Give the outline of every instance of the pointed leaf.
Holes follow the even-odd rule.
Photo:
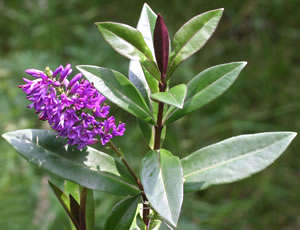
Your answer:
[[[138,204],[141,200],[140,195],[132,197],[130,197],[125,199],[121,201],[113,207],[112,211],[105,224],[105,229],[108,230],[126,230],[130,229],[130,227],[135,218]]]
[[[49,181],[48,180],[49,185],[57,198],[61,204],[68,215],[72,223],[74,224],[75,228],[75,229],[79,230],[79,224],[78,220],[71,211],[70,202],[70,201],[64,192],[59,189],[56,185]]]
[[[133,84],[123,75],[121,73],[105,68],[94,66],[82,65],[77,67],[89,81],[93,83],[96,89],[112,102],[126,111],[139,118],[147,122],[154,123],[151,112],[145,101]]]
[[[106,41],[111,45],[114,50],[118,52],[122,55],[132,60],[140,61],[147,69],[147,70],[153,74],[153,76],[157,76],[158,69],[154,61],[152,53],[150,49],[147,45],[141,33],[136,29],[130,26],[123,24],[111,22],[97,22],[96,25]]]
[[[153,57],[151,51],[147,45],[141,33],[136,29],[130,26],[123,24],[111,22],[97,22],[96,25],[106,41],[118,52],[126,57],[130,59],[135,60],[141,61],[147,59],[151,61],[153,60]]]
[[[296,135],[296,133],[290,132],[270,132],[248,135],[243,135],[227,139],[221,142],[206,147],[195,152],[181,160],[184,173],[185,182],[184,186],[185,192],[201,190],[213,185],[234,182],[248,177],[264,169],[276,160],[285,150]]]
[[[80,206],[79,204],[71,194],[69,194],[70,205],[70,209],[72,214],[79,223],[80,218],[79,220],[80,214]]]
[[[137,26],[137,30],[140,31],[147,45],[151,51],[152,55],[154,54],[153,39],[154,30],[156,22],[157,15],[154,12],[146,3],[144,3],[139,20]]]
[[[157,213],[169,223],[176,227],[179,216],[183,199],[183,172],[181,166],[180,161],[178,157],[172,155],[169,151],[162,149],[158,151],[151,151],[147,153],[142,162],[141,171],[141,181],[144,188],[145,193],[151,205]]]
[[[73,181],[85,187],[119,195],[134,195],[139,192],[138,188],[127,179],[120,176],[118,169],[120,167],[112,157],[95,149],[89,147],[79,150],[75,147],[66,145],[66,140],[62,138],[58,137],[56,133],[44,130],[24,129],[26,130],[19,130],[3,134],[3,138],[15,148],[26,160],[42,169],[54,174],[65,179]]]
[[[80,186],[77,184],[71,181],[65,180],[64,183],[64,192],[68,197],[71,194],[74,199],[79,203],[80,201],[80,194],[79,189],[80,191]]]
[[[186,95],[187,91],[187,86],[183,84],[180,84],[170,89],[169,91],[156,93],[157,94],[152,94],[151,97],[154,100],[177,107],[177,108],[182,109]]]
[[[142,9],[140,17],[137,26],[137,30],[140,31],[147,45],[151,51],[151,52],[154,57],[153,38],[153,33],[157,16],[156,15],[149,6],[145,3]],[[150,94],[150,90],[146,80],[144,74],[143,70],[139,61],[130,60],[129,69],[129,79],[136,87],[144,98],[147,103],[149,103]]]
[[[244,68],[247,63],[245,62],[235,62],[231,63],[225,64],[215,66],[207,69],[195,76],[187,85],[187,95],[185,99],[183,109],[179,110],[171,106],[165,115],[164,120],[168,124],[205,105],[219,96],[227,90],[233,83],[237,78],[242,69]]]
[[[199,15],[191,19],[186,23],[178,30],[174,36],[172,43],[173,50],[170,57],[170,66],[168,74],[168,78],[171,76],[179,64],[192,55],[204,46],[207,41],[211,36],[215,30],[223,13],[223,9],[219,9],[215,10],[209,11]]]

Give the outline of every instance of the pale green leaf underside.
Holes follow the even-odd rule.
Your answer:
[[[154,123],[154,119],[152,119],[152,114],[148,106],[143,98],[139,92],[133,84],[122,74],[116,71],[111,70],[111,69],[94,66],[84,65],[77,66],[78,70],[80,70],[87,79],[94,84],[95,88],[109,100],[126,111],[139,118],[145,121],[150,123]]]
[[[187,86],[183,84],[180,84],[170,89],[169,91],[156,93],[151,95],[151,98],[157,101],[162,102],[169,105],[174,106],[179,109],[183,108],[183,106],[187,91]]]
[[[137,25],[137,29],[142,35],[147,45],[151,51],[153,58],[155,55],[154,56],[153,39],[153,33],[156,21],[156,15],[149,6],[145,3],[142,9],[140,17]],[[134,60],[130,60],[129,69],[129,79],[136,87],[144,98],[147,103],[149,104],[150,93],[150,89],[145,78],[143,70],[139,61]]]
[[[160,149],[159,153],[153,150],[147,153],[142,162],[141,171],[141,181],[143,185],[146,195],[151,205],[158,214],[169,223],[176,227],[179,216],[183,199],[183,174],[179,158],[174,156],[166,150]]]
[[[248,177],[264,169],[276,160],[285,150],[297,134],[293,132],[270,132],[268,133],[263,133],[247,135],[243,135],[227,139],[221,142],[206,147],[195,152],[183,159],[181,161],[184,172],[185,183],[184,188],[185,192],[202,190],[212,185],[234,182]]]
[[[53,174],[81,185],[88,188],[102,191],[119,195],[133,195],[139,192],[138,188],[127,179],[120,176],[119,169],[123,167],[123,166],[119,164],[110,156],[95,149],[89,147],[79,150],[74,146],[70,146],[66,145],[66,140],[57,136],[55,133],[45,130],[26,129],[24,130],[19,130],[3,134],[3,138],[9,143],[28,161],[34,165]]]
[[[233,62],[230,63],[214,66],[207,69],[201,72],[192,79],[187,85],[187,94],[185,99],[183,108],[179,109],[172,107],[169,108],[164,118],[164,122],[168,124],[198,109],[207,104],[218,97],[226,91],[233,83],[237,78],[242,69],[244,68],[247,63],[245,62]]]

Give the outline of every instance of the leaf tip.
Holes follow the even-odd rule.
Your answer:
[[[287,132],[287,133],[289,136],[292,141],[295,137],[296,137],[298,133],[296,132]]]

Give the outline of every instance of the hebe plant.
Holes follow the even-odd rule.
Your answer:
[[[237,136],[201,149],[181,159],[163,147],[163,140],[167,132],[166,126],[203,106],[219,96],[228,89],[245,66],[247,62],[236,62],[214,66],[205,70],[198,74],[186,84],[172,85],[173,74],[178,66],[202,47],[214,32],[222,15],[223,9],[213,10],[196,16],[183,25],[171,40],[162,16],[156,14],[145,3],[136,29],[124,24],[109,22],[101,22],[96,24],[104,39],[120,54],[130,59],[129,70],[129,78],[116,71],[102,67],[83,65],[77,67],[80,72],[71,79],[67,79],[72,70],[70,65],[58,67],[53,73],[48,67],[45,71],[30,69],[25,72],[37,79],[33,80],[24,79],[26,84],[20,86],[32,103],[29,107],[35,109],[41,120],[47,120],[55,132],[44,130],[20,130],[3,134],[4,138],[29,162],[64,179],[65,183],[64,192],[50,181],[49,184],[71,220],[71,229],[84,230],[94,230],[94,221],[93,189],[125,197],[113,208],[105,224],[105,229],[110,230],[158,229],[163,225],[175,230],[180,214],[184,193],[202,190],[213,185],[233,182],[248,177],[270,165],[287,147],[297,134],[292,132],[272,132]],[[150,150],[143,157],[139,174],[133,170],[123,153],[111,140],[114,136],[122,136],[125,131],[125,123],[116,124],[114,117],[109,114],[109,106],[104,103],[106,98],[113,103],[136,117],[138,124]],[[108,143],[118,156],[117,158],[87,146],[98,143],[104,145]],[[81,79],[83,74],[87,80]]]

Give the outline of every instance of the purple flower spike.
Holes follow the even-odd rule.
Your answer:
[[[55,77],[63,70],[63,66],[62,65],[56,69],[53,73],[52,76]]]
[[[66,77],[72,73],[71,65],[69,64],[67,64],[65,68],[60,74],[60,76],[59,81],[62,82],[66,79]]]
[[[27,69],[25,72],[30,75],[37,78],[40,77],[40,74],[43,73],[42,71],[34,69]]]
[[[73,72],[69,63],[64,70],[62,66],[56,69],[52,75],[52,70],[48,69],[44,72],[38,70],[30,69],[25,72],[38,79],[32,80],[24,78],[25,84],[18,87],[23,89],[27,96],[28,100],[32,102],[28,107],[35,109],[36,113],[39,113],[39,119],[47,121],[53,129],[57,131],[58,135],[67,138],[70,145],[77,145],[77,149],[81,149],[88,145],[98,143],[105,145],[112,138],[116,136],[122,136],[126,130],[124,122],[116,126],[114,117],[109,115],[110,106],[103,104],[106,98],[102,95],[86,80],[82,79],[81,73],[75,75],[69,82],[66,78]],[[54,78],[59,75],[59,79]]]
[[[79,73],[75,75],[69,83],[68,86],[69,89],[72,88],[72,87],[75,83],[79,81],[82,76],[82,75],[83,74]]]

